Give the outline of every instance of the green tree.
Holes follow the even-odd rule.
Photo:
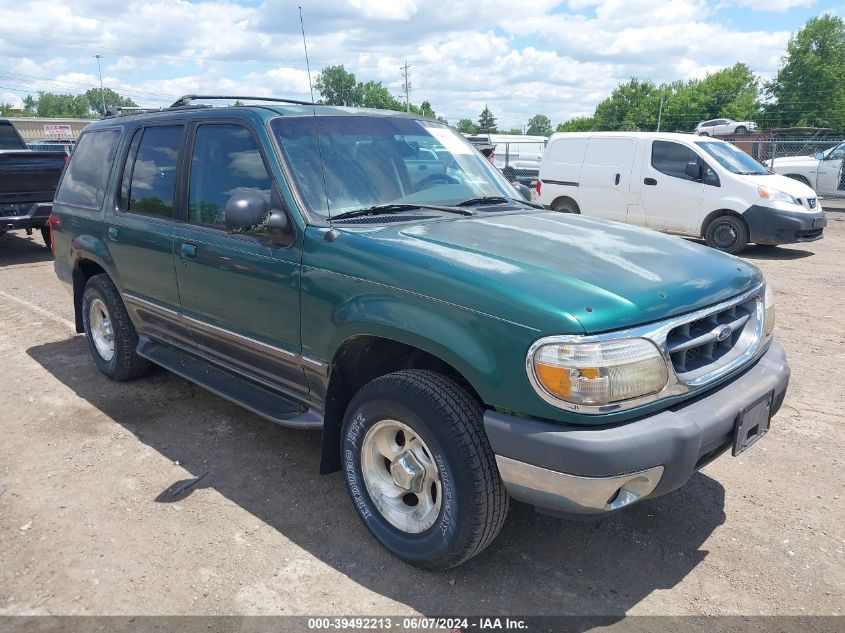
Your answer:
[[[765,91],[776,102],[766,108],[768,112],[781,126],[808,126],[845,128],[845,22],[842,18],[828,14],[810,19],[798,33],[789,40],[782,67],[775,78],[765,85]]]
[[[603,100],[597,106],[594,115],[600,130],[654,130],[656,126],[659,106],[660,94],[658,87],[652,81],[642,81],[633,77],[631,80],[618,86],[607,99]]]
[[[84,94],[79,95],[65,94],[61,94],[49,92],[40,92],[37,100],[36,111],[37,116],[44,117],[55,117],[86,118],[91,116],[88,99]]]
[[[496,118],[490,110],[486,104],[479,116],[477,131],[481,133],[497,133],[496,122]]]
[[[405,109],[404,105],[399,102],[381,82],[371,81],[364,83],[357,83],[355,90],[360,96],[360,101],[359,105],[362,107],[395,110],[399,111]]]
[[[362,102],[362,96],[354,73],[346,71],[343,65],[325,67],[315,80],[315,86],[322,96],[322,102],[329,105],[344,106],[360,106]]]
[[[456,127],[459,132],[469,134],[473,134],[477,132],[477,126],[470,118],[464,118],[459,120]]]
[[[419,108],[419,114],[423,116],[434,118],[436,115],[429,101],[426,100],[422,102]]]
[[[136,107],[137,105],[132,99],[123,97],[113,90],[105,87],[102,91],[98,88],[93,88],[86,91],[85,96],[87,98],[89,109],[100,116],[104,116],[105,112],[103,108],[103,102],[106,108],[113,107]]]
[[[553,132],[551,121],[547,116],[540,114],[536,114],[528,120],[528,128],[526,134],[531,135],[548,136],[552,134]]]
[[[580,117],[576,117],[565,122],[558,124],[555,131],[558,132],[572,132],[593,131],[599,129],[595,118],[591,116],[582,116]]]
[[[738,63],[731,67],[722,69],[699,80],[678,81],[660,87],[659,92],[664,101],[661,123],[661,129],[667,131],[691,131],[699,121],[725,117],[737,120],[755,120],[760,116],[761,110],[759,99],[760,89],[758,79],[744,63]]]

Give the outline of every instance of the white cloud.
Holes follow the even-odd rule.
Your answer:
[[[23,109],[23,102],[22,98],[18,95],[14,93],[10,92],[2,92],[0,95],[0,104],[10,104],[13,108],[18,109]]]
[[[762,18],[746,26],[729,26],[719,21],[727,12],[712,0],[541,0],[522,4],[507,0],[475,0],[445,4],[432,0],[312,0],[302,4],[313,74],[325,66],[342,63],[360,79],[381,81],[398,96],[402,83],[399,65],[410,62],[413,101],[429,100],[437,112],[454,121],[462,117],[476,118],[486,103],[505,127],[520,125],[535,113],[545,113],[555,122],[587,113],[619,83],[633,76],[660,81],[699,77],[739,60],[760,74],[774,73],[790,33],[785,29],[767,29]],[[299,22],[298,0],[266,0],[260,5],[243,6],[232,0],[154,0],[138,3],[115,3],[110,0],[21,0],[0,6],[0,85],[11,89],[79,92],[99,84],[94,53],[103,54],[103,83],[145,105],[164,105],[189,92],[240,92],[309,98]],[[805,5],[812,0],[775,0],[759,5],[776,10]],[[721,0],[749,6],[753,0]],[[35,50],[32,41],[45,43]]]
[[[765,1],[757,0],[732,0],[728,3],[730,4],[760,12],[785,12],[794,8],[804,8],[814,6],[817,0],[769,0]]]

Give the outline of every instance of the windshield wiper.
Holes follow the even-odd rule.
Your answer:
[[[452,213],[467,216],[474,215],[474,212],[467,209],[445,206],[422,204],[381,204],[359,209],[355,209],[331,216],[331,220],[338,220],[359,217],[394,213],[398,213],[423,209],[427,209]]]
[[[542,209],[543,207],[525,200],[500,196],[484,196],[482,197],[470,198],[459,203],[455,206],[464,207],[484,205],[492,205],[508,203],[518,203],[537,209]]]

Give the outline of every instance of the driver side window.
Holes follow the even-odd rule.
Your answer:
[[[239,125],[231,124],[204,124],[197,127],[191,161],[188,218],[189,223],[220,228],[225,228],[224,208],[227,202],[233,195],[254,194],[263,198],[269,207],[271,203],[272,179],[266,168],[257,144],[249,130]]]

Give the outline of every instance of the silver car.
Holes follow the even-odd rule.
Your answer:
[[[752,121],[745,121],[739,122],[729,119],[716,119],[700,122],[694,130],[695,134],[706,136],[739,135],[745,134],[757,130],[757,124]]]

